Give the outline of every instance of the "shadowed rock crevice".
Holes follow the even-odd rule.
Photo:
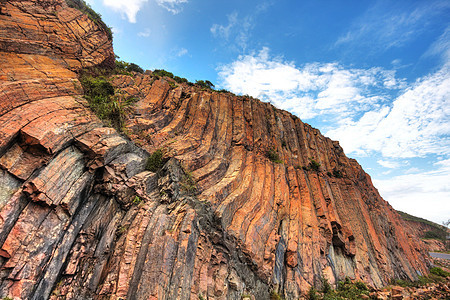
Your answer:
[[[15,297],[23,299],[196,299],[241,299],[242,295],[250,294],[257,299],[268,299],[272,290],[292,300],[305,295],[311,286],[320,286],[325,278],[333,285],[347,277],[380,287],[392,278],[414,279],[427,272],[429,262],[424,249],[414,241],[414,235],[405,231],[397,213],[380,196],[368,176],[355,160],[347,158],[339,145],[293,115],[252,98],[217,92],[186,83],[176,83],[169,77],[155,76],[149,71],[144,74],[112,75],[108,79],[121,96],[138,99],[127,111],[123,130],[128,136],[121,135],[101,122],[90,109],[78,77],[87,68],[111,68],[114,64],[114,53],[107,33],[83,13],[70,7],[63,0],[3,2],[0,16],[0,297]],[[160,149],[168,162],[159,170],[149,171],[145,168],[148,155]]]

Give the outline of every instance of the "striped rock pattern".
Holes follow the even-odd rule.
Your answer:
[[[68,7],[63,0],[1,1],[0,8],[0,298],[36,299],[240,299],[244,294],[256,299],[268,299],[271,290],[295,300],[305,294],[311,285],[320,286],[324,277],[332,284],[347,277],[363,280],[375,286],[381,286],[393,278],[415,279],[419,274],[427,272],[428,263],[421,247],[404,230],[398,215],[379,195],[368,176],[355,161],[346,157],[338,143],[330,140],[294,116],[258,100],[205,90],[185,84],[175,87],[169,78],[157,78],[151,74],[113,77],[112,81],[119,92],[135,96],[139,101],[129,108],[125,128],[128,138],[107,127],[90,111],[77,76],[79,69],[94,66],[111,66],[114,61],[112,45],[106,33],[85,15]],[[146,157],[157,149],[162,149],[168,161],[157,174],[145,170]],[[315,170],[308,167],[312,159],[320,164]]]

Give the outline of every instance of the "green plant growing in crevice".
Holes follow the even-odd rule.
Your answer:
[[[128,230],[128,226],[126,225],[121,225],[117,227],[116,232],[116,236],[119,237],[123,234]]]
[[[181,181],[181,186],[183,190],[190,194],[195,194],[197,191],[197,186],[196,182],[193,177],[192,172],[185,170],[185,173]]]
[[[168,81],[169,86],[173,89],[174,89],[178,87],[178,85],[171,81]]]
[[[274,148],[271,148],[266,151],[266,157],[273,162],[278,163],[283,163],[283,162],[280,158],[278,153],[276,152]]]
[[[125,112],[127,107],[133,103],[135,99],[131,97],[127,98],[120,94],[115,92],[114,88],[108,79],[104,76],[99,76],[95,77],[87,74],[82,74],[80,77],[80,81],[83,87],[84,93],[84,97],[88,102],[90,107],[97,116],[108,126],[110,126],[121,132],[123,128],[125,120]]]
[[[333,169],[333,176],[337,178],[342,178],[343,176],[342,172],[341,171],[337,169]]]
[[[311,300],[318,300],[319,298],[318,293],[317,295],[317,290],[313,287],[311,286],[308,292],[308,299]]]
[[[162,149],[158,149],[152,153],[148,158],[146,164],[146,170],[153,172],[156,172],[160,170],[164,165],[167,161],[169,159],[162,157],[164,156],[163,151]]]
[[[310,161],[308,165],[308,169],[313,171],[318,172],[320,169],[320,163],[319,163],[313,159],[310,158]]]
[[[109,40],[112,40],[113,36],[112,31],[112,29],[104,23],[101,17],[101,15],[94,11],[89,4],[88,4],[83,0],[66,0],[66,2],[69,7],[77,9],[87,15],[89,18],[91,20],[101,28],[107,35]]]
[[[133,204],[138,205],[142,203],[142,199],[138,196],[136,195],[133,200],[133,202],[132,200]]]
[[[274,290],[272,290],[270,294],[270,300],[284,300],[284,297],[283,297],[278,293]]]
[[[332,289],[332,288],[327,279],[325,278],[323,278],[322,281],[322,291],[324,294],[329,293]]]

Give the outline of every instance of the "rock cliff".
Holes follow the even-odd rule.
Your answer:
[[[140,99],[129,110],[125,123],[126,137],[105,126],[90,110],[78,78],[80,69],[94,66],[107,67],[114,63],[112,43],[104,29],[86,15],[59,0],[24,1],[2,1],[0,13],[0,296],[21,299],[239,299],[246,293],[257,299],[267,299],[273,290],[289,299],[298,299],[312,286],[320,286],[324,277],[332,284],[347,277],[362,280],[378,288],[393,278],[414,279],[428,270],[428,262],[423,249],[404,230],[398,214],[381,198],[368,176],[355,160],[347,158],[339,145],[293,115],[251,98],[216,92],[185,84],[175,85],[170,78],[159,78],[151,74],[117,75],[110,78],[116,89]],[[156,173],[145,170],[145,162],[149,154],[160,148],[169,161]]]

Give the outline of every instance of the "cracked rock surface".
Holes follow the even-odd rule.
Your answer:
[[[347,277],[381,287],[392,278],[413,279],[427,272],[429,262],[423,247],[415,241],[415,235],[405,229],[397,213],[380,196],[368,176],[355,160],[347,158],[339,145],[296,117],[258,100],[200,89],[186,84],[175,86],[169,78],[158,78],[150,73],[113,76],[112,82],[116,89],[139,100],[130,110],[125,125],[128,138],[105,126],[90,110],[77,77],[79,69],[95,66],[103,67],[114,65],[114,53],[108,35],[85,15],[60,0],[24,1],[1,1],[0,20],[0,297],[19,299],[200,299],[240,299],[243,294],[255,299],[268,299],[272,290],[290,299],[299,299],[312,285],[320,286],[324,277],[332,284]],[[145,170],[147,154],[161,148],[169,161],[156,173]],[[269,152],[276,153],[280,161],[269,160]],[[313,160],[320,164],[316,170],[308,167]]]

